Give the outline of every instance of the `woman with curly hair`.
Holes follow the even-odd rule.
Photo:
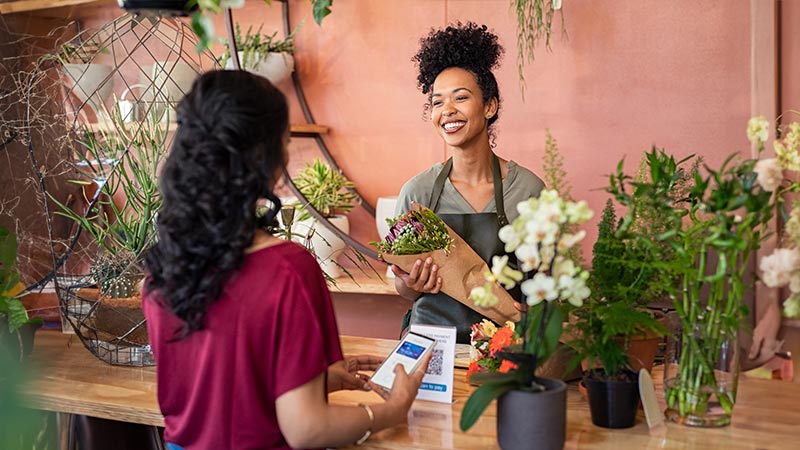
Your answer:
[[[387,401],[377,405],[338,406],[327,403],[327,391],[368,388],[356,372],[376,368],[381,360],[370,357],[343,358],[330,295],[316,259],[301,246],[277,238],[262,230],[272,224],[281,205],[273,190],[286,165],[289,135],[288,110],[284,95],[263,78],[243,71],[212,71],[200,77],[178,107],[178,127],[175,140],[159,181],[164,204],[158,216],[158,241],[145,257],[149,273],[144,294],[144,308],[157,368],[159,406],[165,418],[165,439],[172,448],[201,449],[274,449],[335,447],[365,440],[370,433],[403,422],[420,385],[427,364],[409,376],[398,366],[392,393],[381,393]],[[256,218],[256,202],[266,197],[272,205],[266,216]]]
[[[502,243],[497,237],[499,229],[517,217],[516,203],[539,194],[545,184],[536,175],[512,161],[501,159],[494,152],[493,126],[498,119],[501,103],[497,81],[492,71],[498,64],[503,51],[496,35],[483,26],[470,22],[432,31],[421,41],[421,48],[412,60],[419,66],[418,86],[427,97],[425,109],[435,130],[442,138],[453,157],[415,176],[402,187],[397,204],[396,214],[408,211],[413,200],[432,209],[488,263],[493,255],[504,253]],[[437,274],[438,268],[429,257],[426,261],[418,260],[408,274],[394,265],[396,290],[402,296],[415,302],[407,320],[413,323],[456,326],[458,343],[469,343],[470,324],[482,321],[483,316],[441,292],[442,280]]]

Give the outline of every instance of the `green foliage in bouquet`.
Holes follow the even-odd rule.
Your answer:
[[[387,219],[390,229],[389,233],[382,241],[369,243],[375,246],[379,254],[406,255],[420,254],[436,250],[442,250],[449,251],[452,241],[445,224],[434,212],[427,208],[423,208],[404,213],[397,217]]]

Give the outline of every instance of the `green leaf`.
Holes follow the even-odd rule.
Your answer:
[[[466,431],[471,428],[483,412],[494,399],[495,399],[518,386],[515,378],[507,376],[505,380],[489,381],[484,382],[481,386],[476,389],[467,401],[462,411],[460,422],[460,427],[462,431]]]
[[[331,13],[330,7],[332,6],[333,0],[311,0],[313,7],[313,15],[315,22],[319,25],[321,25],[323,19]]]

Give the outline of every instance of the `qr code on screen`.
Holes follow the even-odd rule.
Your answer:
[[[432,355],[426,374],[430,374],[434,375],[441,376],[443,372],[443,359],[444,349],[432,349]]]

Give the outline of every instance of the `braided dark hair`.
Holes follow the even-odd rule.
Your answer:
[[[498,84],[492,70],[499,66],[500,59],[505,49],[499,44],[497,35],[489,31],[486,25],[480,26],[473,22],[464,23],[458,22],[455,26],[451,25],[442,30],[431,29],[428,35],[420,39],[420,50],[411,60],[419,66],[418,85],[423,94],[428,94],[425,112],[429,111],[433,84],[438,75],[447,68],[457,67],[470,71],[476,78],[477,84],[481,89],[484,103],[494,98],[498,101],[498,113],[489,119],[488,125],[491,127],[498,117],[500,106],[500,98]]]
[[[178,127],[173,145],[160,176],[160,186],[163,202],[157,221],[157,242],[147,253],[145,260],[149,273],[147,289],[157,295],[158,301],[184,322],[180,338],[203,328],[207,308],[218,299],[228,278],[241,267],[245,259],[245,250],[252,242],[256,229],[274,222],[281,203],[272,191],[286,160],[283,138],[288,131],[288,106],[284,95],[265,79],[244,71],[210,71],[199,77],[177,108]],[[270,212],[260,220],[255,217],[256,203],[259,198],[268,198],[272,204]]]

